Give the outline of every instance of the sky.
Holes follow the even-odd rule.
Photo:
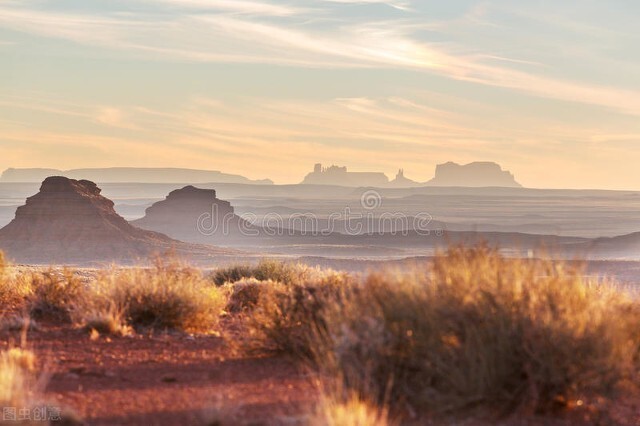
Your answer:
[[[392,178],[400,167],[408,178],[424,182],[432,177],[437,164],[447,162],[495,161],[514,174],[519,182],[527,187],[566,188],[640,189],[640,3],[636,0],[486,0],[0,0],[0,170],[9,167],[181,167],[216,170],[283,183],[298,183],[317,163],[345,165],[354,171],[382,171]]]

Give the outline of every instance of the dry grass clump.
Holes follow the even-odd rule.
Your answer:
[[[71,270],[56,271],[52,269],[46,272],[28,271],[19,272],[11,269],[0,251],[0,303],[5,312],[15,312],[26,309],[33,318],[42,318],[67,322],[71,320],[72,312],[78,300],[82,298],[84,290],[84,286],[80,278]]]
[[[388,408],[379,406],[378,404],[363,400],[357,393],[350,393],[344,398],[337,398],[335,394],[325,395],[321,396],[316,413],[309,423],[312,426],[390,426],[398,424],[390,419]]]
[[[371,275],[357,291],[350,291],[338,303],[324,302],[323,322],[309,348],[321,370],[344,378],[344,385],[371,400],[383,402],[390,392],[394,400],[404,400],[416,409],[455,410],[484,406],[510,411],[519,410],[546,412],[565,404],[583,394],[609,395],[620,380],[637,378],[640,349],[640,311],[638,303],[608,287],[586,281],[577,271],[556,262],[508,260],[489,248],[483,246],[474,248],[453,248],[436,258],[430,271],[402,277]]]
[[[344,291],[353,284],[352,278],[345,274],[332,271],[321,271],[317,269],[309,269],[305,278],[298,281],[291,281],[287,283],[273,282],[269,285],[261,285],[257,301],[246,321],[249,344],[263,349],[297,355],[305,358],[311,355],[315,330],[325,328],[324,310],[327,304],[337,304],[341,299]]]
[[[36,355],[29,350],[20,348],[13,348],[0,352],[0,405],[3,409],[1,424],[40,425],[49,424],[80,425],[84,423],[71,411],[49,403],[44,396],[44,391],[46,382],[45,377],[36,371]],[[21,414],[24,410],[28,411],[27,419],[23,420]]]
[[[132,327],[128,325],[123,311],[114,302],[102,301],[97,303],[94,301],[85,306],[85,310],[81,315],[81,323],[86,330],[92,333],[97,333],[97,336],[101,335],[122,336],[127,336],[133,333]]]
[[[208,332],[214,330],[227,303],[227,295],[226,291],[213,285],[197,271],[177,264],[166,264],[158,263],[153,269],[142,269],[112,270],[99,276],[93,285],[84,303],[83,312],[83,320],[86,326],[103,332],[120,333],[126,330],[127,325],[138,328],[173,329],[191,332]]]
[[[31,351],[16,348],[0,352],[0,407],[14,407],[21,408],[34,406],[37,401],[41,387],[34,373],[35,367],[35,356]]]
[[[51,271],[40,273],[36,272],[24,275],[21,279],[30,281],[29,285],[31,289],[28,299],[31,316],[37,319],[43,318],[57,320],[65,322],[71,322],[74,308],[75,309],[77,304],[83,297],[86,289],[79,277],[74,274],[72,270],[65,269],[61,272],[50,270]]]
[[[228,286],[230,295],[228,304],[226,310],[231,313],[238,313],[251,311],[258,305],[262,292],[277,284],[273,281],[260,281],[254,278],[247,279],[242,279],[232,284],[229,283],[225,285]]]
[[[21,274],[17,276],[10,271],[10,265],[6,260],[3,253],[0,250],[0,304],[3,308],[3,310],[7,310],[19,307],[24,304],[25,300],[32,290],[31,281]]]
[[[295,264],[269,260],[262,260],[257,266],[241,265],[224,268],[218,270],[213,273],[212,278],[216,285],[222,285],[226,283],[234,283],[244,279],[248,279],[252,278],[261,281],[273,281],[285,284],[290,284],[304,281],[306,277],[313,270],[303,265]]]

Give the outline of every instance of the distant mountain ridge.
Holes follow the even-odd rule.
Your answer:
[[[323,167],[322,164],[316,164],[313,171],[305,176],[302,185],[317,185],[351,187],[399,188],[436,187],[459,187],[478,188],[485,187],[518,188],[522,187],[515,179],[513,174],[494,162],[474,162],[463,165],[452,162],[436,165],[434,178],[426,182],[420,182],[409,179],[404,174],[404,170],[400,169],[394,179],[390,180],[383,172],[353,172],[342,166]],[[0,183],[31,183],[40,182],[50,176],[61,176],[80,180],[85,179],[100,183],[141,183],[164,184],[219,184],[274,185],[271,179],[252,180],[240,175],[229,174],[218,171],[178,168],[146,168],[118,167],[116,168],[93,168],[62,170],[43,168],[10,168],[4,171],[0,177]]]
[[[249,184],[272,185],[273,181],[268,179],[258,180],[252,180],[240,175],[229,174],[218,171],[178,168],[146,168],[124,167],[116,167],[112,168],[91,168],[62,170],[43,168],[10,168],[4,171],[0,177],[0,182],[40,182],[50,176],[63,176],[72,179],[85,179],[100,183],[128,183],[132,182],[149,183],[232,183]]]
[[[324,167],[320,163],[316,164],[313,171],[305,176],[301,184],[332,185],[350,187],[406,188],[412,188],[424,186],[451,187],[468,187],[472,188],[487,187],[521,188],[522,187],[515,179],[514,175],[508,171],[502,169],[500,165],[494,162],[474,162],[463,165],[452,162],[436,165],[435,177],[427,182],[418,182],[405,177],[403,168],[399,170],[395,178],[391,182],[384,173],[374,172],[351,172],[345,167],[336,166]]]

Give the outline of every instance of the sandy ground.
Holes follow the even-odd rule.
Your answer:
[[[38,354],[41,364],[50,375],[46,391],[47,396],[61,407],[71,407],[88,425],[194,425],[215,424],[288,425],[302,424],[311,410],[316,394],[312,378],[288,358],[263,356],[259,357],[235,356],[219,337],[207,336],[193,337],[181,334],[138,335],[134,337],[100,338],[92,342],[86,332],[58,326],[41,326],[40,330],[30,332],[28,346]],[[17,340],[18,335],[2,338],[3,347]]]

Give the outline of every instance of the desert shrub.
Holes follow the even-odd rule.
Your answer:
[[[252,278],[261,281],[274,281],[286,284],[291,284],[305,280],[304,279],[311,269],[301,265],[269,260],[263,260],[257,266],[239,265],[220,269],[214,272],[212,279],[218,285],[222,285],[226,283],[234,283],[243,279],[247,279]]]
[[[231,313],[238,313],[253,310],[257,305],[264,288],[275,285],[275,282],[271,281],[260,281],[253,278],[242,279],[231,284],[226,284],[229,288],[229,301],[226,310]]]
[[[227,295],[225,290],[212,285],[198,271],[172,264],[170,265],[158,265],[151,269],[110,270],[99,276],[84,304],[83,311],[83,321],[88,328],[102,321],[105,328],[113,330],[119,328],[123,319],[133,327],[147,327],[159,329],[173,329],[191,332],[206,332],[215,329],[227,303]]]
[[[640,343],[638,303],[609,287],[589,282],[577,271],[557,262],[509,260],[484,246],[473,248],[454,248],[436,257],[430,269],[400,276],[371,275],[361,285],[342,295],[340,302],[325,303],[316,323],[314,338],[306,341],[317,365],[324,374],[342,378],[344,386],[367,400],[383,403],[391,393],[393,401],[405,401],[419,410],[455,410],[481,406],[491,406],[509,411],[520,409],[544,412],[585,392],[608,396],[617,382],[637,376]]]
[[[51,270],[43,273],[33,273],[29,275],[31,283],[30,284],[32,291],[29,297],[29,303],[31,316],[37,319],[42,318],[53,319],[66,322],[70,322],[72,317],[72,312],[77,303],[83,296],[85,287],[79,278],[70,270],[66,269],[61,272]]]
[[[234,283],[241,280],[245,279],[254,278],[253,268],[249,265],[236,265],[230,267],[222,268],[215,271],[212,275],[212,279],[215,284],[219,286],[223,285],[226,283]]]
[[[306,358],[310,356],[314,337],[316,330],[325,328],[324,312],[326,305],[339,303],[345,290],[353,285],[353,280],[349,275],[332,271],[321,271],[314,269],[309,271],[304,281],[294,281],[287,284],[279,282],[274,282],[261,287],[256,305],[247,320],[249,344],[261,348]]]
[[[32,292],[31,280],[23,274],[12,274],[9,269],[9,265],[5,258],[3,253],[0,250],[0,304],[4,312],[13,309],[14,309],[25,303],[27,296]]]

